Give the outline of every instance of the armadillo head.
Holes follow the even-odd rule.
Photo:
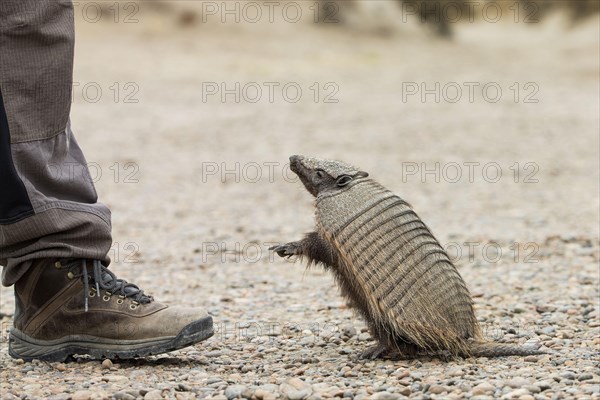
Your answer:
[[[333,192],[342,190],[355,180],[361,178],[367,177],[368,173],[359,170],[354,166],[338,161],[328,160],[324,160],[296,155],[290,156],[290,167],[293,172],[297,174],[307,190],[316,197],[320,194]]]

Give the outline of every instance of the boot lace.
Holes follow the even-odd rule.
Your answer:
[[[144,304],[153,301],[153,297],[145,294],[137,285],[127,282],[126,280],[117,278],[115,274],[102,264],[100,260],[92,260],[91,271],[88,271],[88,260],[84,259],[71,259],[60,263],[67,268],[75,277],[81,276],[84,284],[84,296],[85,312],[88,311],[89,285],[94,283],[97,294],[103,289],[111,295],[116,294],[125,298],[129,298],[138,303]],[[75,273],[80,268],[81,274]]]

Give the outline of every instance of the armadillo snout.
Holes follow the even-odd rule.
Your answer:
[[[299,176],[302,168],[302,161],[304,158],[304,156],[298,155],[293,155],[289,157],[290,161],[290,169]]]

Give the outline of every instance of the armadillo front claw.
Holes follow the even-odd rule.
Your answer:
[[[292,256],[297,255],[297,246],[293,243],[286,243],[288,244],[279,245],[270,247],[269,250],[276,252],[280,257],[285,257],[289,258]]]

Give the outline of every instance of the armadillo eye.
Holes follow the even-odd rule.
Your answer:
[[[321,179],[324,178],[325,174],[323,170],[316,170],[316,173],[317,177]]]
[[[347,175],[342,175],[344,176],[339,177],[336,183],[338,187],[342,187],[348,184],[352,179],[352,177]]]

